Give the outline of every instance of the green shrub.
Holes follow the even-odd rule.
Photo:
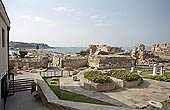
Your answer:
[[[170,82],[170,75],[168,74],[169,75],[165,75],[159,76],[161,75],[154,76],[149,77],[154,80],[161,81]]]
[[[106,75],[105,76],[102,72],[96,71],[89,71],[84,73],[84,77],[90,81],[91,81],[95,83],[112,83],[113,81],[111,78]]]
[[[28,52],[23,50],[20,50],[19,52],[19,56],[22,58],[26,57],[25,56],[26,54],[27,56]]]
[[[140,77],[140,76],[136,74],[138,73],[131,72],[124,70],[112,70],[106,73],[108,76],[109,76],[124,80],[125,81],[135,81],[139,79]]]

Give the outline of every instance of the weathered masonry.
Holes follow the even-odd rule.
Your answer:
[[[119,55],[99,55],[97,56],[90,56],[88,59],[88,63],[90,67],[92,67],[100,69],[107,69],[122,68],[130,68],[132,65],[133,67],[134,61],[131,57],[127,56]]]

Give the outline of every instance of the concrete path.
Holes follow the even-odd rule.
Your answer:
[[[22,92],[16,92],[14,96],[12,96],[8,97],[6,106],[6,110],[49,110],[49,109],[41,104],[41,102],[36,101],[33,99],[31,94],[30,91],[24,91]]]

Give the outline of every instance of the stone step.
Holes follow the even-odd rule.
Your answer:
[[[29,85],[14,85],[14,87],[15,89],[20,88],[26,88],[31,87],[30,83]]]
[[[28,82],[24,81],[26,82],[17,82],[13,84],[15,85],[31,85],[33,81],[32,82]]]
[[[19,84],[15,84],[14,87],[27,86],[29,86],[27,85],[31,86],[31,83],[17,83]]]
[[[29,86],[25,87],[18,87],[14,89],[15,92],[22,91],[31,90],[31,87]],[[13,92],[13,88],[9,88],[9,93]]]
[[[26,91],[31,90],[31,88],[19,88],[21,89],[16,89],[15,92]]]
[[[24,77],[26,78],[22,77],[18,77],[20,78],[16,78],[14,81],[14,91],[17,92],[31,90],[31,86],[32,82],[34,82],[33,78]],[[11,88],[13,87],[9,88],[9,93],[12,93],[13,92],[13,88]],[[12,80],[11,83],[12,84],[13,84]]]
[[[32,79],[16,79],[18,80],[14,80],[14,82],[20,82],[31,81],[35,81]]]

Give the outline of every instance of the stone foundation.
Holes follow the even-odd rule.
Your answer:
[[[142,82],[142,78],[141,78],[136,81],[129,81],[131,82],[124,81],[120,79],[117,79],[112,77],[112,79],[116,86],[116,88],[129,88],[136,87]]]
[[[123,86],[129,88],[133,87],[137,87],[142,81],[142,78],[138,79],[137,81],[133,81],[127,82],[125,80]]]
[[[102,84],[98,83],[94,83],[83,77],[81,77],[80,82],[79,84],[86,89],[93,91],[102,92],[103,91],[107,91],[114,90],[116,86],[115,83],[106,83]]]
[[[129,67],[133,66],[134,61],[131,57],[120,55],[99,55],[97,56],[90,56],[88,59],[88,63],[90,67],[94,67],[98,69],[108,69],[123,68],[131,68]]]

